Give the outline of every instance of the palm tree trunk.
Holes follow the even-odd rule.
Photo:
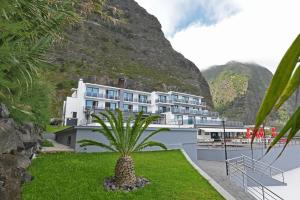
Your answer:
[[[135,185],[136,181],[135,171],[134,168],[134,164],[133,159],[129,156],[124,156],[126,157],[121,157],[119,158],[115,167],[115,183],[119,186],[131,186]]]

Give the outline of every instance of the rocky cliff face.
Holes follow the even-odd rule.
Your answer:
[[[106,7],[106,13],[110,16],[117,20],[116,23],[104,20],[98,14],[94,13],[87,17],[84,22],[66,30],[66,42],[55,47],[49,56],[54,60],[54,66],[50,71],[48,75],[49,79],[56,85],[57,98],[56,107],[56,114],[61,107],[61,103],[72,87],[76,87],[77,81],[81,77],[87,81],[96,83],[116,86],[119,76],[127,78],[128,88],[147,91],[152,91],[156,90],[163,91],[174,90],[204,96],[209,106],[213,105],[208,84],[197,67],[190,61],[174,50],[169,42],[164,36],[161,30],[161,25],[155,17],[149,14],[133,0],[111,0]]]
[[[255,64],[243,63],[233,61],[224,65],[214,66],[203,72],[205,77],[209,83],[212,92],[213,100],[216,110],[220,112],[220,114],[231,119],[243,121],[248,124],[254,124],[255,118],[263,98],[266,90],[273,75],[269,70],[261,66]],[[271,116],[270,121],[281,120],[285,120],[290,110],[288,105],[285,105],[283,109]]]
[[[0,104],[0,200],[17,200],[21,199],[21,184],[27,181],[31,181],[31,176],[26,172],[26,168],[30,165],[32,156],[39,148],[41,141],[41,134],[42,130],[30,123],[22,125],[18,125],[9,117],[9,113],[4,104]]]

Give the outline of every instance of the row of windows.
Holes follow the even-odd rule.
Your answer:
[[[190,100],[196,103],[199,103],[199,98],[191,98],[187,96],[181,96],[180,99],[178,95],[172,95],[172,100],[176,101],[180,100],[185,102],[189,102]],[[108,98],[112,98],[118,96],[118,92],[115,90],[106,90],[106,96],[107,94]],[[87,93],[92,95],[93,97],[93,94],[99,94],[99,88],[89,87],[87,87]],[[133,93],[125,92],[124,93],[124,100],[129,101],[133,101]],[[140,101],[145,102],[148,100],[148,96],[146,95],[139,95],[139,97],[138,97]],[[167,96],[165,95],[159,95],[159,101],[162,102],[167,102]]]
[[[88,95],[93,96],[98,96],[99,92],[99,88],[89,87],[88,86],[86,91]],[[114,90],[106,90],[106,94],[107,98],[113,98],[118,96],[118,91]],[[127,101],[133,101],[133,93],[125,92],[124,93],[124,100]],[[140,102],[147,102],[148,98],[148,96],[146,95],[140,95],[142,94],[138,95],[138,98]]]
[[[105,103],[105,109],[115,110],[116,109],[119,107],[118,103],[106,102]],[[86,100],[86,107],[89,108],[98,108],[98,101],[88,100]],[[133,109],[133,105],[128,104],[124,104],[123,106],[123,110],[126,111],[132,111]],[[139,111],[142,111],[147,112],[147,106],[140,106],[138,107]]]

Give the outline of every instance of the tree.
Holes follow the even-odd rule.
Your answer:
[[[52,45],[62,40],[65,27],[82,21],[83,17],[92,12],[96,12],[104,17],[106,16],[102,10],[105,0],[65,0],[61,1],[57,0],[1,0],[0,25],[0,101],[6,104],[9,108],[12,114],[20,115],[24,115],[24,119],[39,118],[38,114],[43,110],[38,111],[37,107],[33,108],[34,102],[36,100],[24,102],[23,99],[29,96],[36,98],[32,90],[33,84],[40,83],[44,73],[49,65],[49,59],[46,55]],[[50,99],[49,92],[44,92]],[[43,106],[47,107],[48,103]],[[17,116],[11,116],[14,118]]]
[[[300,55],[300,35],[298,35],[283,57],[271,81],[260,108],[257,114],[256,121],[255,130],[252,138],[252,142],[255,137],[256,133],[261,125],[268,116],[274,110],[278,110],[295,92],[299,88],[300,82],[300,67],[298,63]],[[267,154],[273,146],[277,144],[279,140],[287,135],[287,140],[284,147],[279,155],[280,156],[286,147],[300,129],[300,105],[297,109],[295,106],[295,112],[290,118],[280,132],[272,142],[267,150]]]
[[[81,147],[88,146],[98,146],[106,149],[113,152],[117,152],[120,154],[120,158],[117,161],[115,168],[115,184],[121,187],[124,186],[133,186],[136,182],[136,177],[134,167],[134,163],[131,154],[142,150],[148,147],[156,146],[166,150],[167,148],[164,144],[154,141],[149,141],[150,138],[159,133],[163,131],[169,131],[169,128],[160,128],[152,132],[148,135],[142,139],[143,134],[150,124],[159,119],[159,116],[150,116],[144,119],[143,118],[143,112],[139,113],[135,120],[133,115],[129,117],[126,123],[124,123],[123,118],[123,113],[118,108],[116,111],[117,115],[110,111],[102,112],[99,114],[109,122],[110,126],[109,128],[101,117],[93,114],[92,118],[103,128],[94,130],[95,131],[105,136],[108,140],[110,144],[106,144],[99,142],[91,140],[83,140],[79,141]]]

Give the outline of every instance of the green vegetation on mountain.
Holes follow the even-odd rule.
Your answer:
[[[47,76],[55,87],[56,91],[56,97],[53,104],[53,114],[59,116],[62,109],[62,103],[66,96],[70,94],[70,89],[77,86],[78,79],[83,77],[84,81],[107,85],[117,86],[119,76],[127,79],[127,88],[148,91],[154,90],[165,91],[171,90],[185,92],[204,96],[210,107],[212,103],[209,87],[199,70],[194,64],[175,51],[173,49],[161,30],[161,25],[155,17],[149,14],[133,0],[110,0],[103,11],[110,17],[118,21],[110,21],[104,20],[98,13],[93,13],[87,16],[81,23],[66,29],[65,34],[66,42],[58,45],[49,53],[49,57],[53,60],[53,65],[49,71]]]
[[[61,39],[61,32],[64,26],[72,23],[78,20],[78,17],[73,6],[73,1],[19,0],[5,0],[1,2],[0,25],[0,102],[6,104],[11,112],[11,116],[18,121],[33,121],[40,125],[44,125],[48,122],[49,112],[48,108],[51,91],[50,88],[42,75],[47,65],[45,53],[54,42]]]
[[[256,64],[231,61],[224,65],[214,66],[204,71],[203,74],[209,83],[215,108],[221,115],[230,119],[243,121],[248,124],[254,124],[255,120],[255,117],[269,83],[273,75],[269,70]],[[285,121],[288,118],[290,106],[285,105],[279,112],[275,113],[271,116],[270,121],[275,122]]]

